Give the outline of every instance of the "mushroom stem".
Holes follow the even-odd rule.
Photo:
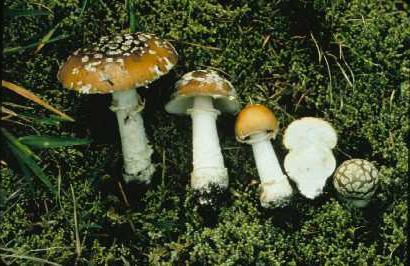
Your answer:
[[[150,158],[153,151],[147,140],[141,114],[142,104],[139,96],[135,89],[130,89],[132,90],[114,92],[111,110],[116,113],[122,145],[123,158],[124,162],[124,170],[123,177],[126,182],[135,181],[146,183],[150,183],[151,176],[155,170]]]
[[[292,189],[285,174],[283,172],[268,136],[266,132],[251,135],[249,143],[252,145],[253,152],[258,172],[261,182],[262,191],[260,200],[263,207],[267,207],[272,204],[275,205],[281,205],[286,204],[292,194]]]
[[[188,111],[192,118],[193,136],[193,170],[191,176],[191,184],[194,189],[206,189],[209,185],[214,184],[225,189],[228,185],[228,176],[227,169],[225,168],[219,141],[216,125],[216,120],[220,112],[213,107],[212,97],[208,96],[196,96],[194,99],[193,108],[188,110]]]

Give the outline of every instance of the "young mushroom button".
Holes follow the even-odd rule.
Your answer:
[[[227,188],[229,182],[227,170],[224,165],[223,157],[221,151],[216,125],[216,119],[221,112],[236,113],[239,109],[239,105],[236,97],[236,93],[230,82],[218,75],[217,72],[210,70],[197,70],[186,74],[175,84],[176,92],[170,101],[165,107],[166,111],[171,114],[190,115],[192,119],[193,139],[193,170],[191,174],[191,187],[203,194],[208,194],[214,186],[221,191]],[[202,204],[209,204],[208,199],[204,198],[200,198]]]
[[[279,129],[279,124],[273,113],[266,107],[262,105],[256,104],[246,106],[238,115],[235,127],[236,136],[238,141],[247,143],[252,145],[253,152],[259,176],[261,180],[261,194],[260,199],[262,207],[276,207],[286,205],[292,196],[292,189],[285,174],[283,173],[270,141],[271,138],[275,138]]]
[[[375,166],[368,161],[361,159],[352,159],[342,163],[335,172],[333,182],[334,187],[345,201],[356,207],[361,208],[367,206],[375,192],[378,184],[378,172]]]
[[[88,48],[80,49],[73,53],[59,71],[58,78],[65,88],[77,91],[84,94],[104,94],[111,93],[113,97],[111,109],[117,116],[121,139],[124,164],[124,181],[136,181],[149,183],[155,167],[151,162],[152,149],[148,143],[145,133],[141,112],[143,105],[135,89],[141,87],[146,87],[152,82],[170,71],[177,62],[177,54],[173,46],[168,42],[160,39],[154,35],[138,32],[110,37],[102,37],[99,42]]]
[[[329,123],[319,118],[310,117],[306,117],[294,121],[289,125],[285,131],[283,141],[284,145],[289,151],[285,158],[284,167],[290,179],[294,181],[302,195],[310,199],[314,199],[321,194],[328,178],[334,172],[336,165],[336,161],[331,150],[336,146],[337,140],[337,136],[335,131]]]

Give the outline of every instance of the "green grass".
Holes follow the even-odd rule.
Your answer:
[[[57,1],[53,0],[23,1],[5,0],[5,7],[11,10],[36,10],[37,16],[7,16],[3,18],[3,47],[25,47],[3,54],[2,78],[29,89],[74,118],[77,122],[54,125],[42,123],[20,125],[3,123],[16,136],[41,134],[47,136],[65,135],[93,139],[90,145],[41,150],[42,168],[59,192],[53,197],[38,180],[23,177],[11,155],[2,151],[2,159],[8,164],[1,169],[0,194],[0,259],[20,265],[44,264],[48,262],[60,264],[144,264],[297,265],[407,265],[408,198],[408,147],[409,134],[408,111],[410,99],[410,24],[407,5],[399,1],[354,0],[346,1],[266,1],[167,0],[135,1],[137,29],[154,33],[171,41],[180,54],[180,60],[174,71],[141,93],[147,101],[143,114],[148,136],[154,148],[153,160],[159,165],[150,188],[124,185],[125,199],[118,184],[121,174],[120,142],[114,114],[108,108],[111,97],[94,95],[84,96],[62,89],[56,78],[58,68],[71,52],[80,47],[92,44],[101,36],[129,31],[126,1]],[[275,111],[283,129],[294,119],[306,116],[324,117],[338,129],[339,141],[335,154],[338,164],[349,158],[363,158],[374,162],[380,170],[380,186],[370,206],[363,211],[346,209],[336,198],[335,192],[329,182],[322,197],[311,202],[299,196],[285,209],[265,210],[260,207],[257,187],[251,183],[258,178],[250,147],[236,142],[233,130],[234,116],[221,116],[217,123],[225,161],[230,173],[230,188],[227,197],[215,212],[198,208],[188,187],[191,168],[191,135],[189,118],[169,115],[164,110],[176,80],[186,72],[205,67],[217,68],[227,74],[237,90],[242,104],[252,102],[265,104]],[[24,110],[25,115],[48,116],[45,110],[3,91],[3,99],[35,108]],[[280,137],[272,142],[281,162],[286,152]],[[48,42],[36,53],[37,44],[47,36]]]

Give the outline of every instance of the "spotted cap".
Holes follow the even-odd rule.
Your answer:
[[[177,62],[177,53],[173,46],[168,42],[160,39],[152,34],[138,32],[115,36],[111,38],[105,37],[100,38],[99,42],[90,48],[79,49],[73,53],[59,71],[58,78],[65,88],[75,90],[81,93],[96,93],[103,94],[127,90],[139,87],[146,86],[163,75],[169,72]]]
[[[210,70],[197,70],[185,74],[175,85],[176,91],[172,98],[165,107],[166,111],[173,114],[186,114],[186,111],[193,106],[193,98],[196,96],[210,96],[214,98],[214,107],[223,112],[231,113],[235,113],[239,111],[239,103],[237,99],[236,91],[230,82],[219,75],[216,71]]]
[[[378,172],[375,166],[371,162],[361,159],[352,159],[344,162],[339,166],[334,175],[333,183],[335,188],[342,197],[357,207],[365,207],[373,196],[377,187],[378,181]]]
[[[243,108],[236,119],[235,130],[237,140],[241,142],[247,142],[247,138],[256,133],[266,132],[273,138],[275,137],[278,131],[279,127],[279,123],[276,117],[270,109],[263,105],[259,104],[250,104]]]

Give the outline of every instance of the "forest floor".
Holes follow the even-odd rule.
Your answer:
[[[63,89],[56,77],[59,67],[74,50],[94,44],[101,36],[110,36],[128,31],[128,13],[123,1],[50,0],[18,1],[5,0],[2,79],[26,88],[74,118],[75,122],[59,122],[44,108],[2,88],[3,105],[16,114],[2,121],[2,129],[17,137],[31,135],[76,137],[91,139],[91,144],[50,149],[32,149],[38,157],[37,163],[55,191],[54,195],[35,174],[21,168],[2,137],[0,223],[0,261],[20,265],[71,265],[75,263],[82,265],[167,265],[176,264],[215,265],[407,265],[408,199],[408,160],[410,84],[410,33],[409,6],[403,2],[389,0],[315,1],[289,0],[265,1],[169,0],[135,1],[135,12],[139,30],[153,33],[170,41],[180,54],[179,62],[171,72],[141,92],[146,104],[143,114],[148,137],[154,149],[153,160],[158,166],[149,187],[123,183],[121,175],[121,147],[115,115],[109,109],[110,95],[82,95]],[[272,143],[281,163],[286,153],[282,141],[283,131],[291,121],[306,116],[321,117],[333,124],[340,139],[334,152],[338,165],[349,158],[362,158],[373,162],[380,171],[380,184],[370,205],[362,210],[347,208],[338,198],[330,181],[319,199],[309,200],[296,193],[291,205],[270,211],[260,206],[257,174],[251,147],[237,142],[234,135],[235,116],[225,115],[218,118],[218,132],[230,183],[226,196],[214,209],[199,207],[189,187],[189,178],[192,167],[191,124],[189,117],[178,117],[165,112],[164,107],[174,90],[173,85],[185,72],[205,68],[215,69],[231,81],[236,89],[242,106],[250,102],[263,104],[274,110],[282,129]],[[37,46],[41,39],[45,45]]]

